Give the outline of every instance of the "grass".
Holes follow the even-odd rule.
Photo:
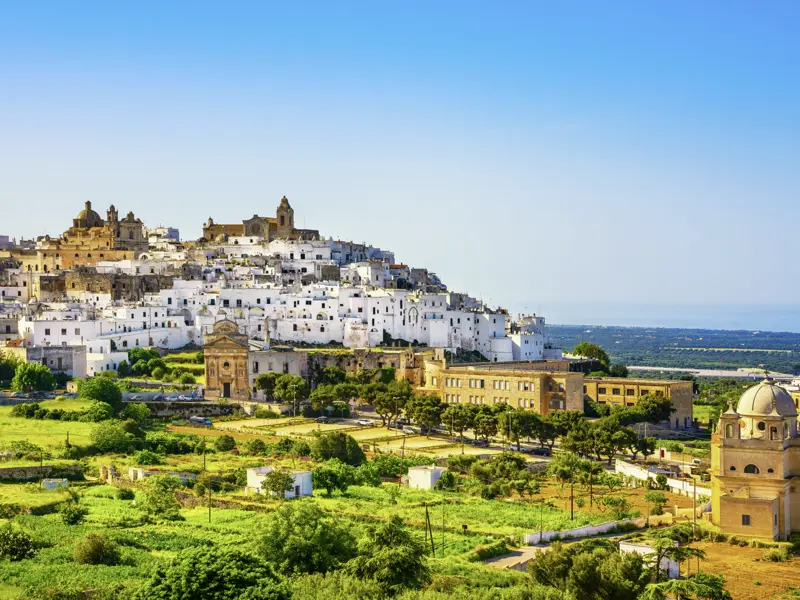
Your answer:
[[[71,444],[88,445],[90,441],[89,436],[94,424],[72,421],[45,420],[28,419],[10,416],[11,406],[0,406],[0,444],[16,440],[26,440],[47,449],[52,450],[66,439],[68,433]],[[40,403],[48,408],[61,407],[65,402],[75,402],[69,399],[62,402],[51,400]]]
[[[0,505],[5,504],[17,504],[29,507],[33,507],[42,506],[62,501],[69,495],[63,491],[48,491],[44,489],[37,483],[23,483],[21,484],[0,484]]]

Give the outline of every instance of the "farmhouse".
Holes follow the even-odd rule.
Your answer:
[[[285,498],[295,498],[307,496],[312,496],[313,492],[312,479],[312,473],[309,471],[290,471],[289,473],[293,480],[293,489],[285,491]],[[246,493],[254,493],[259,494],[264,493],[262,486],[267,474],[273,471],[274,467],[266,466],[265,467],[251,468],[247,470],[247,485],[245,489]]]

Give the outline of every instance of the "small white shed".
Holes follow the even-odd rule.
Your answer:
[[[409,467],[407,479],[409,488],[416,489],[432,490],[443,474],[447,469],[444,467],[423,465],[423,466]]]
[[[634,552],[646,557],[654,553],[656,550],[649,545],[644,543],[637,543],[622,541],[618,544],[621,552],[629,553]],[[661,561],[659,567],[662,572],[666,574],[669,579],[674,579],[680,577],[680,568],[678,563],[671,559],[664,557]],[[678,546],[677,541],[673,545]]]
[[[65,478],[56,478],[54,479],[43,479],[41,482],[41,487],[49,491],[53,491],[61,488],[65,488],[69,486],[69,481]]]
[[[287,471],[289,475],[293,478],[293,489],[285,492],[285,497],[287,499],[313,495],[312,474],[310,471]],[[253,493],[260,494],[265,492],[261,486],[267,474],[274,470],[274,467],[266,466],[265,467],[251,468],[247,470],[247,485],[245,489],[246,493]]]

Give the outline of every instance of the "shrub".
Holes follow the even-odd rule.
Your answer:
[[[507,554],[511,552],[505,539],[502,539],[489,544],[476,547],[473,552],[468,555],[468,560],[472,562],[478,562]]]
[[[115,382],[108,379],[95,377],[91,379],[78,381],[78,393],[83,398],[104,402],[112,406],[115,412],[121,408],[122,404],[122,392]]]
[[[77,543],[75,547],[74,556],[75,561],[81,564],[102,565],[113,566],[118,564],[120,560],[120,553],[118,545],[109,539],[105,535],[98,533],[90,533],[82,540]]]
[[[290,451],[293,454],[299,456],[309,456],[312,451],[310,444],[304,440],[295,440],[292,444]]]
[[[229,435],[222,435],[215,440],[214,445],[217,451],[224,452],[232,450],[236,447],[236,443],[234,438]]]
[[[119,500],[132,500],[135,498],[135,494],[133,490],[125,488],[118,488],[115,493],[116,498]]]
[[[90,511],[76,502],[67,502],[60,508],[59,513],[63,522],[68,525],[77,525],[83,522]]]
[[[157,465],[162,463],[161,457],[156,453],[149,450],[141,450],[134,455],[134,461],[139,465]]]
[[[159,366],[152,370],[152,376],[153,378],[158,380],[162,380],[167,372],[167,371],[164,367],[160,366]]]
[[[0,528],[0,558],[7,559],[11,561],[19,561],[24,559],[33,557],[36,553],[32,540],[26,533],[14,529],[8,524]]]
[[[762,557],[762,560],[772,562],[784,562],[792,559],[791,551],[787,548],[773,548],[765,551]]]
[[[55,378],[50,370],[45,366],[40,363],[23,363],[16,366],[15,374],[11,382],[11,388],[15,391],[19,392],[40,391],[47,391],[55,389],[56,383]]]
[[[108,403],[100,401],[97,401],[92,403],[85,413],[86,419],[87,420],[95,423],[107,420],[112,418],[114,413],[113,407]]]
[[[190,373],[186,372],[179,375],[178,382],[181,384],[196,384],[196,378]]]

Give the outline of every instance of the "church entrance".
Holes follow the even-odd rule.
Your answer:
[[[228,382],[224,383],[223,384],[222,397],[225,398],[230,398],[231,396],[231,384]]]

